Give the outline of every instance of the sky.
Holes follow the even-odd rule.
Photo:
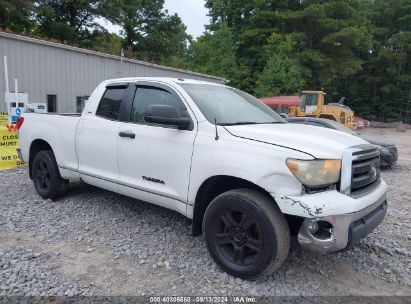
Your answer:
[[[209,23],[209,17],[207,16],[208,10],[204,7],[205,1],[203,0],[165,0],[165,4],[164,6],[169,12],[171,14],[177,13],[180,17],[187,28],[187,33],[196,38],[200,36],[204,31],[204,25]]]
[[[209,24],[209,18],[207,15],[208,10],[204,6],[205,0],[165,0],[164,8],[168,10],[170,15],[171,14],[177,13],[180,17],[187,28],[187,33],[195,38],[201,36],[204,31],[204,25]],[[119,34],[121,28],[118,26],[112,24],[107,21],[100,18],[97,22],[104,26],[109,32],[113,32]]]

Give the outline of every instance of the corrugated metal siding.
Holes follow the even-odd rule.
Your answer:
[[[19,91],[29,94],[29,102],[47,103],[47,94],[57,95],[57,112],[76,112],[76,96],[88,96],[101,81],[112,78],[145,76],[152,77],[164,77],[187,78],[221,83],[224,79],[197,73],[164,67],[136,61],[126,60],[121,64],[118,57],[98,53],[32,39],[4,33],[0,33],[0,111],[6,111],[4,99],[5,86],[3,56],[6,55],[8,60],[9,80],[10,91],[14,91],[14,78],[19,79]]]

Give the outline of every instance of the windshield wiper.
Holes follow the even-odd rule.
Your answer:
[[[286,122],[236,122],[234,123],[220,123],[219,125],[223,126],[227,126],[242,125],[249,125],[266,124],[282,124]]]
[[[220,123],[221,126],[227,126],[242,125],[246,125],[259,124],[255,122],[236,122],[234,123]]]
[[[276,121],[277,122],[272,122],[258,123],[261,124],[285,124],[286,122]]]

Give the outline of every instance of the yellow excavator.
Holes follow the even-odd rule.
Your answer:
[[[339,122],[344,125],[348,128],[354,130],[356,129],[356,125],[354,121],[354,113],[349,107],[344,105],[345,97],[342,97],[338,103],[330,103],[325,105],[324,101],[326,93],[322,91],[302,91],[300,98],[299,106],[293,106],[289,107],[288,112],[288,116],[293,117],[315,117],[328,119],[333,120]]]

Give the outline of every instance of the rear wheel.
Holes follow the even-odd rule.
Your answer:
[[[44,151],[40,151],[35,157],[33,162],[32,171],[32,175],[35,188],[37,192],[42,198],[47,199],[55,199],[62,196],[66,193],[68,186],[68,181],[62,178],[59,171],[53,152],[50,150],[46,150]]]
[[[288,254],[290,242],[290,233],[288,225],[284,216],[272,200],[264,194],[254,190],[246,189],[238,189],[221,194],[211,202],[207,209],[204,217],[203,228],[208,249],[215,262],[225,271],[234,276],[246,279],[252,279],[271,274],[279,268]]]

